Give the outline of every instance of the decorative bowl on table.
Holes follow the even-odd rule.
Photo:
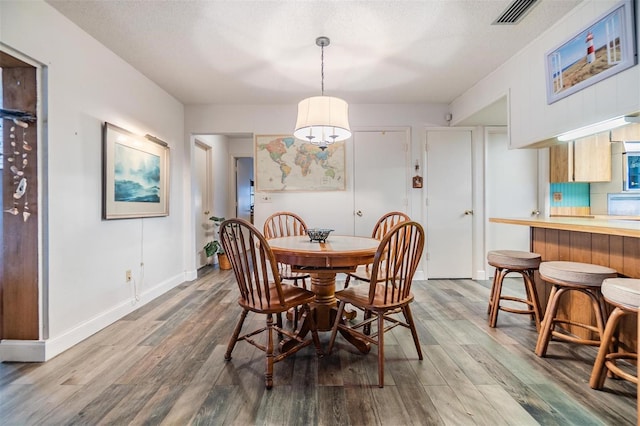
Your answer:
[[[329,235],[333,230],[334,229],[316,228],[311,228],[306,230],[306,232],[310,239],[310,241],[322,242],[324,243]]]

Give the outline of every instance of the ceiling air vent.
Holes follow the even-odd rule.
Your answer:
[[[532,7],[538,3],[538,0],[514,0],[507,8],[492,24],[495,25],[513,25],[518,23],[532,8]]]

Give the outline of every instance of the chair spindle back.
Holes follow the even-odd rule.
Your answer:
[[[277,266],[276,260],[266,239],[255,227],[245,220],[241,219],[229,219],[222,223],[220,229],[220,236],[223,247],[229,259],[237,281],[242,299],[247,306],[260,310],[268,309],[272,306],[284,306],[284,298]],[[277,300],[272,300],[271,283],[275,284]],[[274,277],[270,282],[269,276]]]
[[[407,221],[411,220],[409,216],[402,212],[396,211],[392,211],[387,213],[380,218],[374,227],[372,234],[372,238],[380,240],[396,225],[401,222]]]
[[[277,212],[267,218],[264,224],[263,235],[268,239],[283,237],[306,235],[307,226],[302,218],[295,213],[287,212]]]
[[[369,293],[369,303],[373,304],[376,297],[383,297],[384,305],[400,303],[410,297],[412,280],[422,255],[425,237],[423,228],[419,223],[412,221],[401,221],[388,231],[381,241],[375,256],[371,271],[371,276],[378,277],[377,284],[372,282]]]

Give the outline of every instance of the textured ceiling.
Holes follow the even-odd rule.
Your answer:
[[[335,1],[257,1],[61,0],[47,0],[50,4],[99,41],[185,104],[295,104],[304,97],[320,94],[320,48],[315,45],[316,36],[325,35],[331,39],[331,45],[325,48],[325,94],[342,97],[350,103],[407,103],[450,102],[495,69],[578,4],[582,0],[541,0],[518,25],[490,25],[509,4],[511,0]]]

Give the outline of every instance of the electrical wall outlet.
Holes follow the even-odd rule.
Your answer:
[[[131,282],[132,278],[132,272],[131,270],[127,270],[125,274],[126,274],[126,281],[127,283]]]

